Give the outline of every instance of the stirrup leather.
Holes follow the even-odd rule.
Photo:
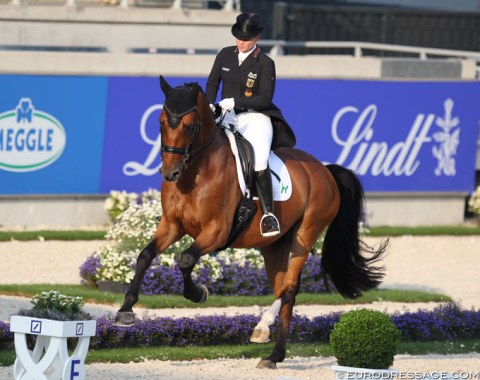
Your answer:
[[[275,236],[279,234],[280,234],[280,227],[279,222],[275,215],[271,213],[267,213],[262,215],[262,217],[260,221],[260,231],[262,236],[264,237],[268,237]],[[271,218],[270,222],[268,222],[267,218]]]

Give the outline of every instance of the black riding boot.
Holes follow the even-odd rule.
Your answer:
[[[280,232],[279,222],[273,213],[273,195],[271,173],[269,166],[264,170],[255,172],[256,178],[257,191],[259,198],[263,214],[260,224],[260,229],[262,236],[266,237],[278,235]]]

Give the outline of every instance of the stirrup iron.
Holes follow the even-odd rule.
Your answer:
[[[278,220],[274,214],[269,212],[270,213],[263,214],[263,215],[260,221],[260,232],[263,237],[268,237],[275,236],[280,234],[280,225]],[[277,226],[269,226],[275,228],[271,230],[264,232],[264,220],[267,218],[273,218],[276,225]]]

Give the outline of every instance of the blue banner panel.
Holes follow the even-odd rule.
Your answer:
[[[159,118],[165,98],[160,88],[159,78],[111,77],[109,81],[107,114],[104,155],[100,190],[104,193],[114,190],[121,190],[141,192],[149,188],[159,189],[162,179],[159,173],[160,161],[160,151]],[[183,78],[168,78],[169,84],[174,87],[190,82],[197,82],[204,88],[207,79],[201,78],[181,77]]]
[[[297,134],[297,147],[312,154],[322,161],[342,164],[359,174],[366,191],[455,191],[470,192],[474,185],[476,145],[480,115],[480,82],[415,82],[328,80],[277,80],[275,101]],[[0,81],[0,194],[83,194],[106,193],[114,189],[140,192],[149,188],[159,188],[162,180],[158,171],[160,164],[160,141],[158,120],[164,101],[158,78],[118,77],[20,76],[2,75]],[[167,78],[172,87],[196,80],[204,89],[206,78],[177,77]]]
[[[359,175],[366,191],[453,191],[470,192],[474,188],[476,145],[479,130],[480,110],[478,103],[480,96],[480,82],[412,82],[325,80],[279,80],[277,84],[275,102],[283,111],[285,116],[294,129],[298,140],[297,147],[309,152],[324,162],[337,163],[353,170]]]
[[[477,105],[480,94],[480,84],[476,82],[402,82],[382,81],[310,80],[278,80],[275,101],[295,131],[298,142],[297,147],[312,154],[322,161],[341,164],[359,174],[366,191],[455,191],[470,192],[474,187],[476,146],[480,109]],[[150,187],[159,188],[162,179],[158,172],[160,162],[159,117],[164,100],[157,78],[131,78],[119,77],[110,79],[106,137],[101,191],[105,193],[113,189],[124,189],[128,191],[142,191]],[[167,78],[172,87],[197,80],[204,89],[205,78]]]
[[[100,172],[103,148],[107,85],[107,77],[34,76],[0,75],[0,194],[80,194],[99,193]]]

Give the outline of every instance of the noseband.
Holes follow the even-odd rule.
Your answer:
[[[167,114],[167,118],[169,119],[169,127],[173,129],[177,127],[172,127],[170,121],[173,118],[182,118],[191,112],[195,112],[194,120],[193,133],[193,137],[190,143],[185,147],[176,147],[165,145],[162,140],[161,146],[161,150],[162,154],[167,153],[179,155],[182,157],[182,164],[185,169],[189,167],[194,156],[203,149],[207,147],[214,139],[217,133],[219,128],[217,126],[215,133],[202,145],[196,149],[193,149],[193,145],[194,145],[198,138],[201,124],[197,116],[198,110],[197,105],[181,113],[177,114],[173,112],[164,104],[164,108]]]

